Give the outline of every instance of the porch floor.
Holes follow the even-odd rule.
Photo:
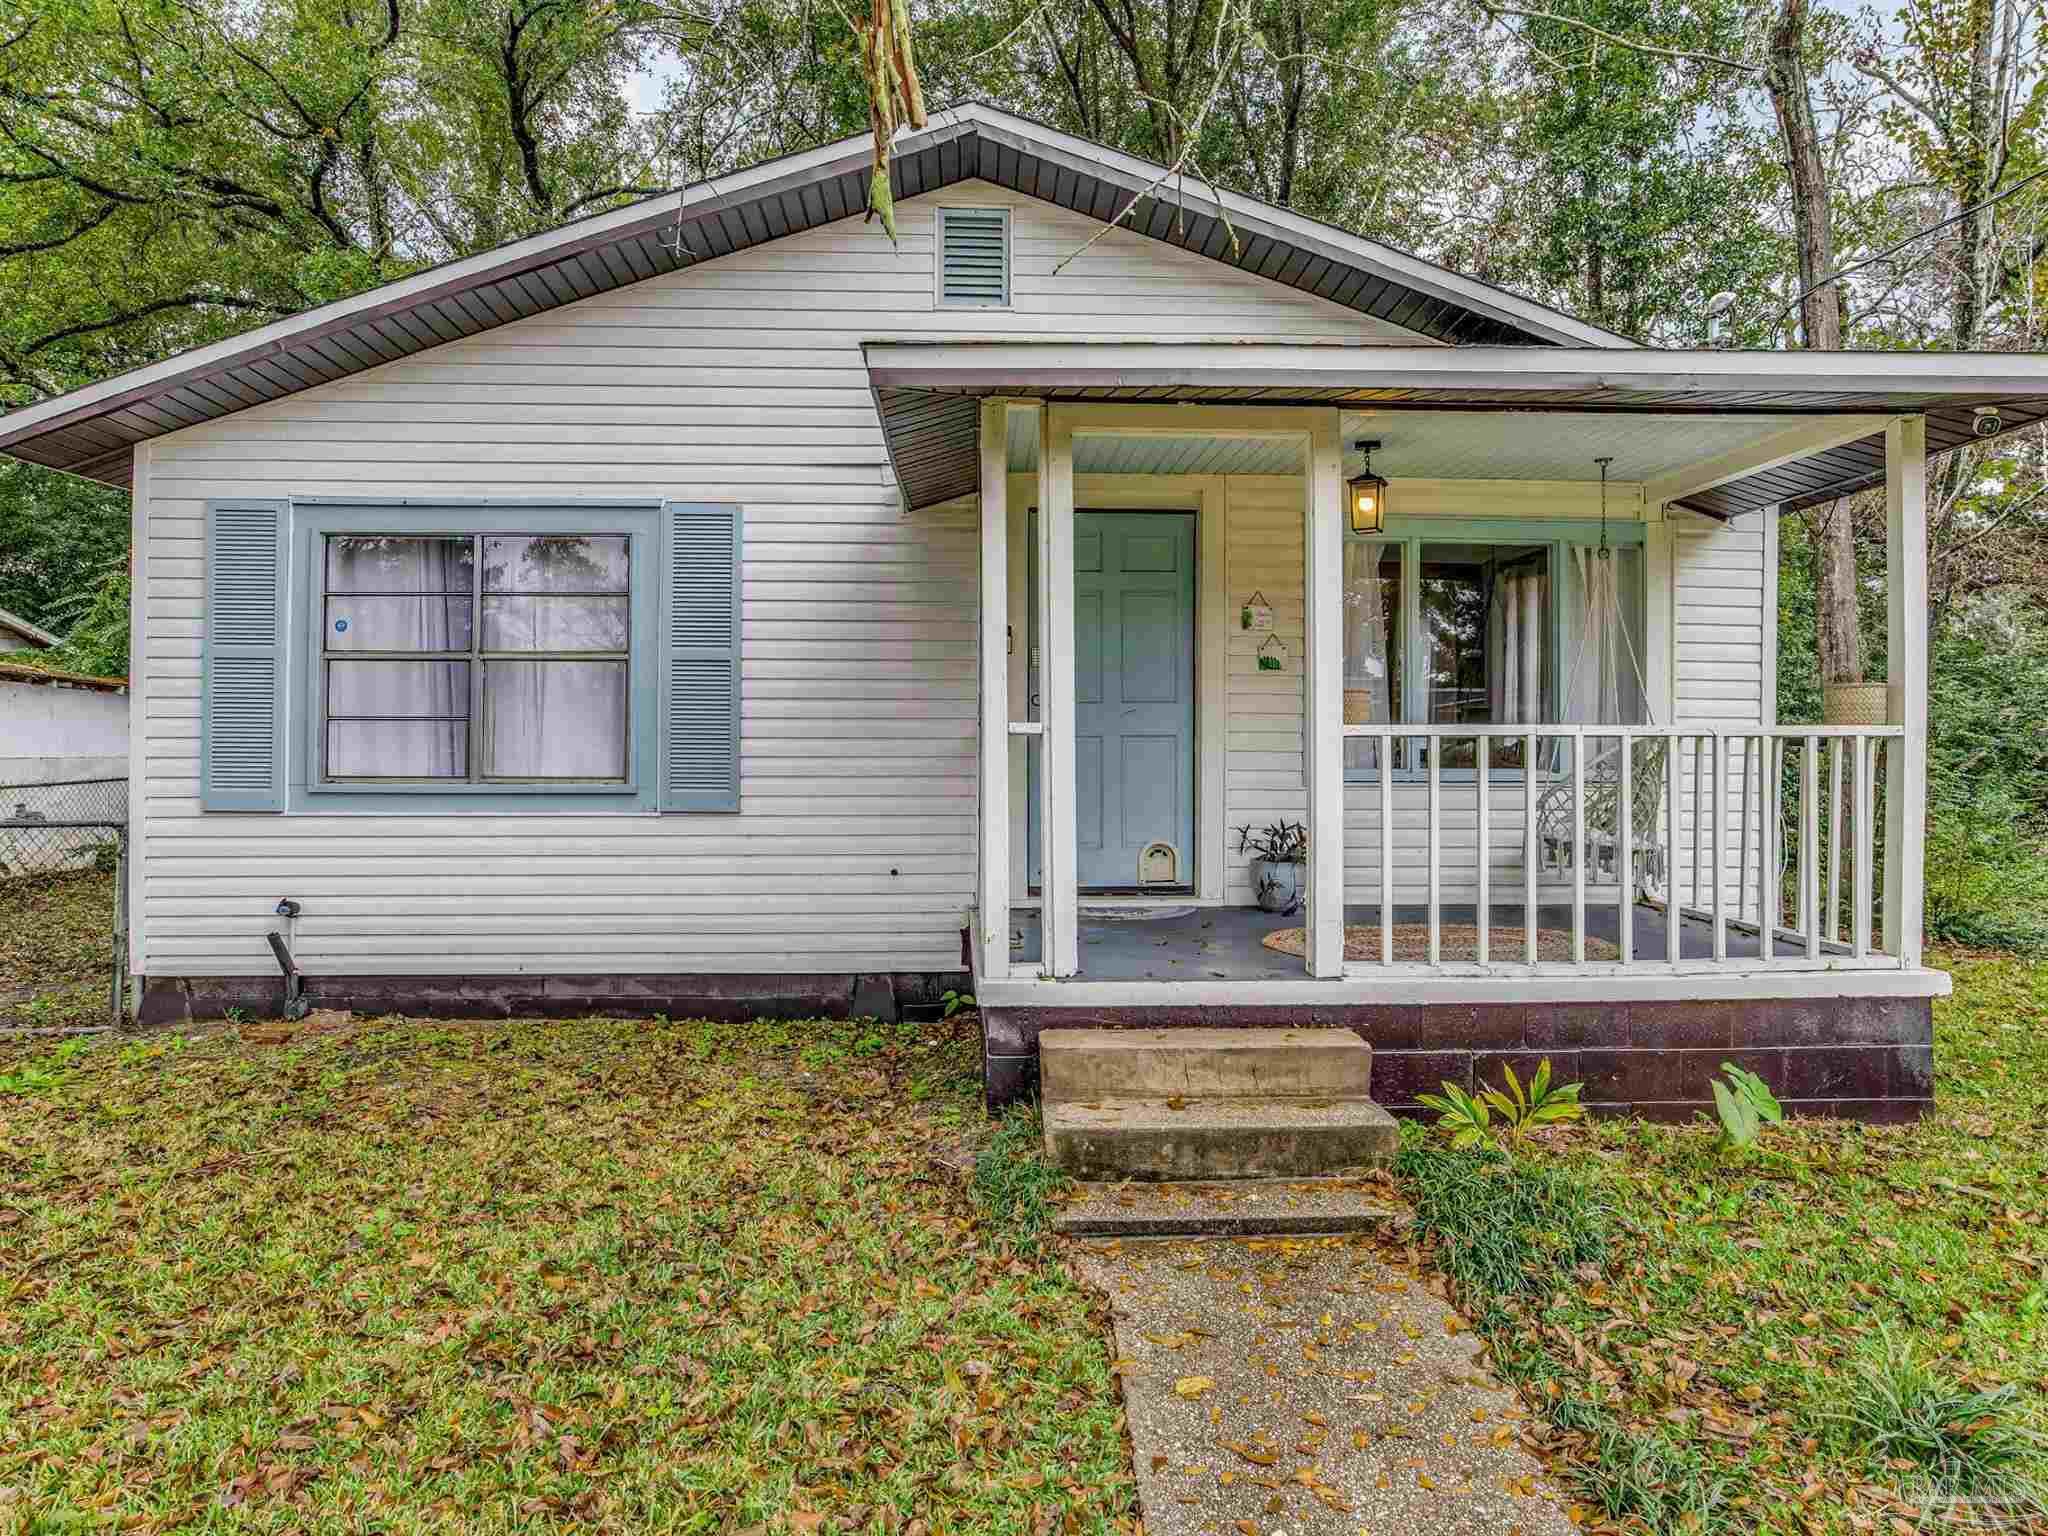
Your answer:
[[[1262,941],[1269,932],[1302,925],[1302,915],[1275,916],[1250,907],[1204,907],[1167,916],[1149,916],[1140,908],[1112,918],[1092,911],[1084,896],[1079,927],[1079,975],[1093,981],[1303,979],[1303,960],[1265,947]],[[1631,960],[1662,962],[1666,957],[1665,912],[1640,902],[1635,908]],[[1012,965],[1032,965],[1041,959],[1041,926],[1036,910],[1012,913]],[[1494,906],[1495,961],[1513,962],[1521,956],[1523,908]],[[1687,915],[1680,920],[1680,958],[1686,962],[1712,959],[1712,924]],[[1587,937],[1618,946],[1618,911],[1612,903],[1587,903]],[[1729,925],[1726,950],[1731,961],[1759,956],[1760,936]],[[1568,904],[1539,906],[1539,926],[1569,935],[1572,909]],[[1381,909],[1376,904],[1346,907],[1346,924],[1378,929]],[[1442,925],[1474,925],[1477,908],[1469,904],[1441,908]],[[1395,906],[1396,926],[1427,924],[1427,908],[1418,906]],[[1782,956],[1804,943],[1803,937],[1780,928],[1776,947]],[[1477,959],[1469,944],[1460,950],[1446,943],[1442,954],[1447,961]],[[1823,944],[1826,954],[1848,954],[1847,945]],[[1498,933],[1510,929],[1510,948],[1503,954]]]

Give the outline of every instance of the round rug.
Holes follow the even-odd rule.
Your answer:
[[[1476,961],[1478,932],[1475,923],[1447,923],[1440,925],[1440,957],[1447,961]],[[1396,924],[1393,931],[1393,956],[1395,963],[1428,963],[1428,928],[1426,924]],[[1381,957],[1379,925],[1353,924],[1345,928],[1345,960],[1377,963]],[[1526,956],[1525,930],[1519,925],[1495,925],[1489,936],[1490,960],[1501,963],[1521,962]],[[1545,962],[1568,962],[1572,959],[1570,932],[1547,928],[1538,930],[1538,959]],[[1274,930],[1263,937],[1263,946],[1294,957],[1306,955],[1306,928],[1296,927]],[[1611,961],[1619,958],[1618,947],[1608,941],[1588,936],[1585,943],[1587,961]]]
[[[1082,905],[1077,913],[1081,919],[1094,922],[1143,922],[1167,920],[1186,917],[1198,911],[1198,907],[1191,905],[1147,906],[1096,906]]]

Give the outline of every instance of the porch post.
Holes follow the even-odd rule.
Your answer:
[[[1007,436],[1008,402],[985,398],[980,409],[979,589],[979,733],[980,751],[978,885],[976,921],[977,979],[1004,979],[1008,973],[1010,920],[1010,724],[1008,579]]]
[[[1883,948],[1909,970],[1922,964],[1924,893],[1924,843],[1927,785],[1928,611],[1925,417],[1913,415],[1893,419],[1886,427],[1887,551],[1889,723],[1903,727],[1903,740],[1887,746],[1885,887],[1883,913]]]
[[[1048,404],[1040,410],[1039,492],[1039,562],[1042,663],[1039,673],[1042,729],[1040,814],[1042,949],[1046,974],[1066,978],[1078,973],[1076,767],[1074,690],[1076,629],[1075,622],[1073,474],[1073,422],[1069,409]]]
[[[1343,580],[1345,507],[1343,501],[1341,419],[1336,409],[1313,414],[1305,501],[1304,754],[1310,858],[1306,896],[1307,971],[1318,978],[1341,977],[1344,969]]]

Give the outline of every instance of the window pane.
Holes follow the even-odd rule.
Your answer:
[[[487,596],[483,598],[483,649],[490,650],[536,651],[625,651],[628,647],[629,597],[537,596]]]
[[[1347,725],[1397,722],[1403,719],[1400,670],[1401,598],[1401,545],[1350,541],[1345,544],[1344,643],[1344,717]],[[1379,750],[1378,742],[1346,739],[1346,770],[1377,770]],[[1397,766],[1405,755],[1405,744],[1395,744]]]
[[[422,538],[375,535],[330,535],[327,540],[325,589],[330,593],[468,593],[472,591],[473,541],[467,538]]]
[[[625,593],[629,586],[628,540],[622,536],[497,536],[484,538],[484,590],[490,592],[545,593]]]
[[[626,775],[627,663],[613,662],[491,660],[485,664],[486,777],[528,779],[624,779]]]
[[[327,598],[324,629],[325,649],[331,652],[362,651],[459,651],[471,648],[473,598],[466,593],[458,597],[430,596],[344,596]]]
[[[332,779],[376,778],[385,779],[465,778],[467,774],[467,723],[462,721],[384,721],[336,720],[327,725],[327,778]]]
[[[1548,551],[1541,545],[1424,544],[1421,549],[1421,606],[1424,677],[1428,720],[1435,725],[1536,724],[1549,719],[1550,644]],[[1444,742],[1440,761],[1446,769],[1474,770],[1479,756],[1475,740]],[[1495,740],[1490,761],[1496,769],[1522,766],[1523,744],[1512,740]]]
[[[464,662],[424,662],[336,660],[327,665],[328,692],[327,711],[330,718],[377,717],[468,719],[470,694],[469,665]]]

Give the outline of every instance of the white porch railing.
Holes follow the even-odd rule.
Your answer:
[[[1346,724],[1344,738],[1376,743],[1378,764],[1424,762],[1427,961],[1395,964],[1396,885],[1414,885],[1414,870],[1397,863],[1393,830],[1415,810],[1396,811],[1394,777],[1382,771],[1372,794],[1378,805],[1379,958],[1346,964],[1352,975],[1642,972],[1764,968],[1798,970],[1901,968],[1898,884],[1877,879],[1894,865],[1902,826],[1881,807],[1905,734],[1899,726],[1857,727],[1387,726]],[[1468,796],[1476,830],[1475,955],[1468,961],[1443,958],[1446,814]],[[1498,954],[1492,939],[1498,873],[1519,886],[1504,905],[1521,908],[1521,935],[1511,954]],[[1563,905],[1557,887],[1568,879],[1570,961],[1542,959],[1543,911]],[[1516,788],[1520,794],[1520,854],[1496,872],[1493,825]],[[1588,906],[1613,906],[1615,959],[1588,960]],[[1639,899],[1662,915],[1662,955],[1637,955],[1635,927]],[[1440,764],[1448,744],[1470,745],[1476,767],[1472,781],[1446,782]],[[1490,778],[1500,742],[1520,745],[1519,785]],[[1708,928],[1707,954],[1688,954],[1682,928],[1685,919]],[[1753,953],[1730,955],[1730,933],[1744,934]]]

